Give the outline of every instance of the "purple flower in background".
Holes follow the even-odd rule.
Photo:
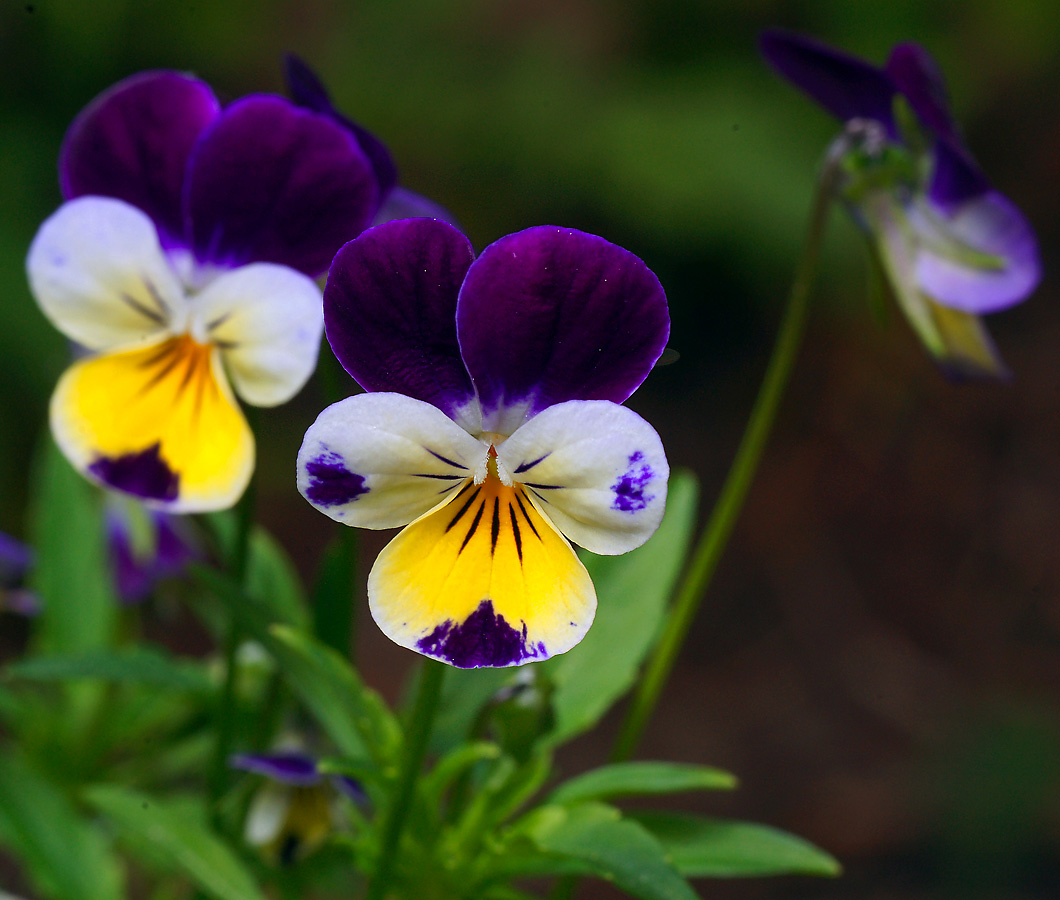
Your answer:
[[[445,222],[420,217],[378,225],[342,248],[333,262],[324,296],[325,333],[339,361],[367,392],[326,408],[307,432],[298,457],[298,489],[314,507],[343,524],[379,529],[407,526],[379,555],[368,578],[370,610],[383,632],[398,644],[459,667],[519,665],[565,652],[582,640],[595,615],[596,591],[568,540],[596,553],[621,554],[645,543],[662,519],[669,471],[661,441],[650,425],[622,404],[647,376],[665,347],[670,328],[666,299],[658,280],[639,258],[597,236],[546,225],[500,238],[476,259],[467,238]]]
[[[285,56],[285,73],[289,94],[298,105],[330,117],[353,135],[371,164],[379,190],[377,204],[372,223],[376,225],[398,219],[417,217],[437,218],[455,225],[455,220],[447,210],[430,200],[399,185],[397,168],[387,146],[368,130],[344,115],[334,106],[326,88],[309,66],[293,53]]]
[[[942,76],[932,57],[916,43],[895,45],[884,67],[877,67],[805,36],[770,30],[759,41],[763,57],[782,75],[846,123],[851,149],[844,160],[843,198],[869,236],[896,299],[927,349],[944,368],[957,375],[1006,375],[1006,370],[978,316],[1021,303],[1034,289],[1042,276],[1036,238],[1027,220],[1007,198],[992,188],[966,147],[950,111]]]
[[[136,604],[148,598],[159,581],[179,575],[190,562],[201,556],[188,519],[145,507],[136,501],[113,494],[105,509],[105,525],[108,551],[115,588],[121,603]]]
[[[28,617],[37,616],[41,611],[41,603],[39,597],[24,586],[25,579],[33,563],[33,554],[30,548],[0,531],[0,612],[5,611]]]
[[[315,368],[322,328],[321,293],[313,279],[324,272],[338,247],[367,227],[377,210],[381,189],[371,162],[351,133],[328,116],[303,109],[278,96],[251,95],[222,108],[207,84],[185,74],[157,70],[128,78],[97,97],[71,124],[60,155],[60,182],[66,202],[39,230],[26,261],[30,283],[43,312],[67,336],[92,352],[64,373],[51,400],[51,427],[63,453],[86,477],[173,513],[230,507],[244,491],[254,465],[254,439],[234,395],[257,407],[284,403],[300,389]]]
[[[273,782],[256,795],[250,807],[245,827],[245,838],[249,844],[261,848],[266,856],[282,865],[289,865],[318,848],[332,831],[343,822],[342,809],[336,801],[341,794],[360,806],[366,802],[365,794],[357,782],[347,776],[322,774],[314,758],[296,750],[259,755],[247,754],[233,756],[229,761],[230,767],[265,776]]]

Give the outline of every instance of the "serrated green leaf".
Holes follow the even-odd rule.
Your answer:
[[[369,756],[381,767],[391,765],[397,758],[402,739],[401,729],[396,719],[378,694],[366,686],[354,669],[342,656],[313,637],[282,626],[273,626],[265,646],[276,658],[285,679],[343,753],[354,758]]]
[[[549,798],[549,803],[565,803],[588,800],[603,800],[629,796],[666,794],[702,790],[733,789],[737,784],[737,779],[731,774],[719,769],[689,764],[645,761],[611,764],[577,776],[558,786]]]
[[[768,826],[745,822],[695,816],[691,814],[639,812],[630,814],[662,843],[678,871],[688,877],[725,877],[800,874],[835,877],[841,873],[841,866],[833,857],[801,838]]]
[[[17,662],[5,668],[4,678],[43,682],[85,679],[141,684],[181,691],[210,692],[215,687],[202,669],[193,662],[178,660],[158,649],[144,646],[136,646],[121,650],[92,652],[76,655],[35,657]]]
[[[86,801],[101,813],[120,833],[130,836],[134,843],[146,843],[152,848],[155,859],[190,878],[206,893],[217,900],[266,900],[242,861],[218,838],[207,827],[205,817],[192,814],[187,805],[160,801],[114,785],[99,785],[85,791]]]
[[[124,894],[120,864],[110,853],[102,836],[87,820],[79,815],[73,804],[60,789],[34,770],[6,747],[0,755],[0,838],[12,854],[21,861],[39,893],[53,900],[121,900]]]
[[[585,555],[584,560],[596,587],[599,603],[595,621],[582,642],[567,653],[541,664],[555,685],[553,700],[556,717],[555,729],[547,739],[553,745],[564,742],[594,726],[617,699],[631,687],[641,663],[656,639],[669,597],[684,564],[696,518],[698,487],[693,474],[679,470],[670,477],[666,514],[657,532],[644,546],[622,556],[604,557]]]
[[[541,853],[573,861],[584,867],[577,874],[588,873],[613,883],[619,888],[644,900],[697,900],[697,894],[671,864],[661,843],[636,821],[624,818],[616,808],[599,803],[585,803],[572,806],[543,806],[533,811],[512,830],[514,834],[527,836]]]

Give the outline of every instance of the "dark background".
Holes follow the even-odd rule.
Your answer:
[[[37,226],[60,202],[54,168],[60,140],[72,116],[100,90],[139,69],[169,67],[196,72],[226,99],[281,87],[281,54],[296,50],[320,72],[342,108],[389,142],[408,185],[450,207],[478,249],[506,233],[546,222],[596,232],[634,251],[659,275],[670,297],[677,364],[657,370],[630,403],[661,432],[672,463],[697,470],[709,505],[720,485],[759,381],[803,231],[815,165],[837,125],[768,71],[755,54],[755,34],[773,24],[806,31],[879,62],[896,41],[916,39],[938,56],[970,144],[998,187],[1022,207],[1039,231],[1047,278],[1029,302],[989,321],[1015,382],[1003,386],[950,384],[936,371],[895,309],[881,320],[870,311],[863,243],[843,214],[833,218],[805,346],[750,501],[643,747],[642,756],[719,764],[742,777],[740,791],[686,801],[701,811],[764,821],[806,836],[839,856],[848,871],[838,882],[792,879],[701,885],[709,897],[871,900],[1054,898],[1060,894],[1060,339],[1054,268],[1060,192],[1060,5],[1050,0],[739,2],[735,0],[551,0],[320,2],[316,0],[1,2],[0,31],[0,529],[23,536],[27,463],[45,425],[47,398],[67,360],[66,342],[45,322],[25,286],[24,256]],[[333,527],[293,490],[293,459],[303,432],[325,403],[315,382],[294,403],[259,418],[262,515],[309,577]],[[359,656],[367,679],[394,699],[411,655],[388,642],[365,621]],[[603,760],[615,721],[562,758],[568,772]],[[386,537],[365,541],[368,561]]]

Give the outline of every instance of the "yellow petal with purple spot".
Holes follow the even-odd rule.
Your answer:
[[[74,364],[62,377],[51,400],[51,424],[57,443],[74,466],[92,479],[172,511],[189,512],[229,508],[244,491],[254,465],[254,438],[224,376],[217,350],[182,335],[133,349],[89,358]]]
[[[481,486],[469,481],[454,499],[408,525],[379,555],[370,575],[368,589],[372,614],[381,629],[396,643],[461,668],[519,665],[565,652],[579,642],[591,624],[596,610],[596,596],[590,577],[569,544],[527,499],[521,485],[504,486],[492,469]]]

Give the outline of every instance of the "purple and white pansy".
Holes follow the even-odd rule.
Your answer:
[[[956,375],[1003,376],[1006,371],[979,316],[1018,304],[1034,290],[1042,277],[1037,242],[1032,228],[1014,204],[991,186],[966,147],[949,108],[943,78],[933,58],[917,43],[896,44],[882,68],[807,37],[780,31],[768,31],[761,36],[761,53],[774,69],[845,123],[853,152],[849,159],[842,193],[855,218],[869,236],[896,299],[927,349],[943,367]]]
[[[466,237],[445,222],[424,218],[395,221],[370,229],[338,251],[323,295],[326,335],[339,361],[367,392],[329,406],[308,430],[298,457],[298,489],[313,506],[342,524],[377,529],[404,527],[378,557],[368,579],[369,604],[378,626],[396,643],[459,667],[519,665],[565,652],[582,640],[595,615],[596,593],[569,540],[595,553],[622,554],[644,543],[662,520],[669,469],[659,436],[640,416],[620,404],[642,383],[664,349],[670,328],[666,299],[658,280],[639,258],[600,237],[543,225],[501,238],[476,257]]]
[[[170,511],[199,511],[229,507],[242,493],[253,469],[254,439],[235,397],[260,407],[284,403],[300,389],[315,368],[322,328],[321,293],[314,279],[325,271],[338,247],[367,227],[378,208],[381,189],[371,161],[350,132],[326,116],[271,95],[249,95],[223,109],[208,86],[191,75],[155,70],[128,78],[97,97],[70,125],[60,156],[60,184],[67,202],[41,226],[26,264],[32,289],[44,313],[61,332],[91,352],[64,373],[51,402],[52,432],[67,458],[88,478]]]

